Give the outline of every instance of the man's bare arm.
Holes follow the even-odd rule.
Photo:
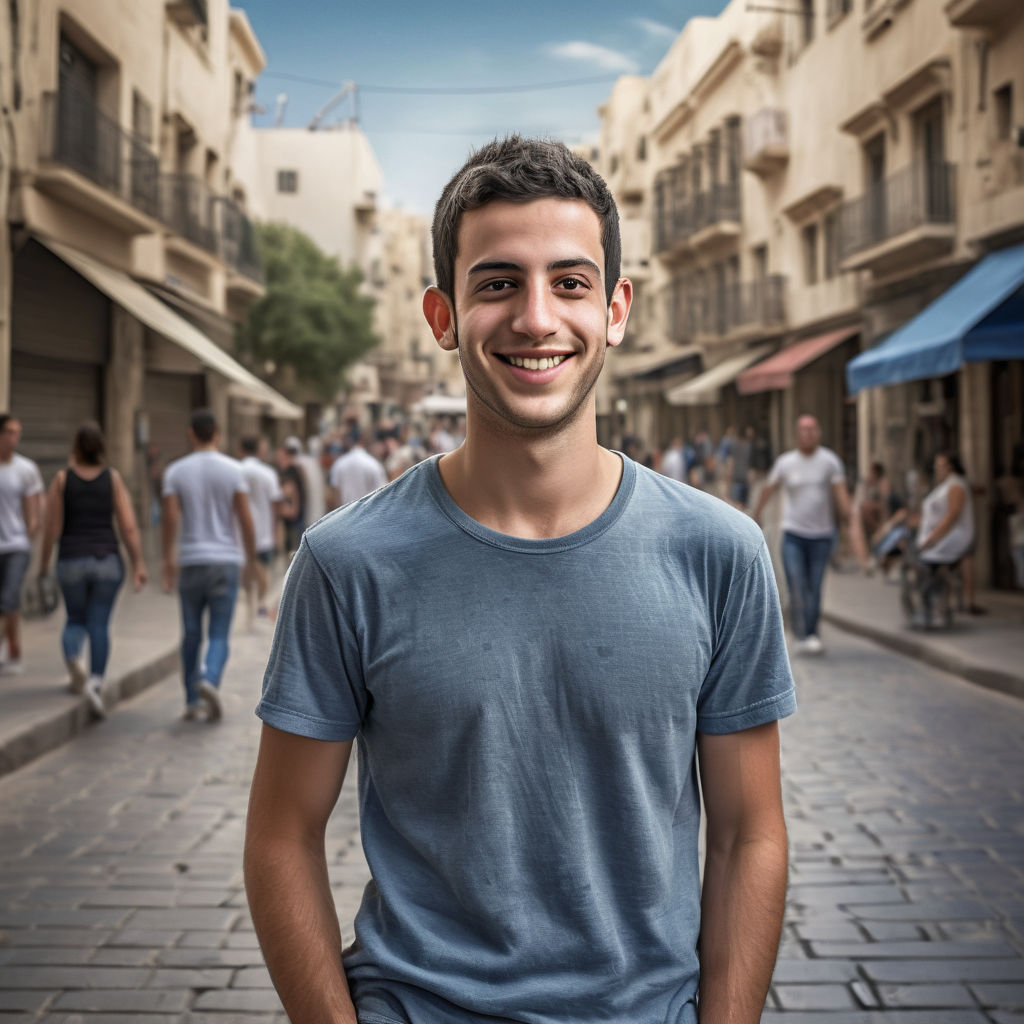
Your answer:
[[[251,791],[245,840],[244,869],[246,890],[253,921],[270,974],[292,1024],[356,1024],[357,1020],[341,961],[341,935],[329,883],[325,849],[325,829],[345,777],[352,743],[318,741],[286,733],[264,725]]]
[[[784,915],[787,868],[787,843],[781,794],[778,726],[775,722],[729,735],[698,735],[701,786],[707,814],[707,847],[702,898],[702,918],[699,942],[700,978],[698,1011],[700,1024],[758,1024],[772,977]]]
[[[167,593],[172,590],[176,581],[178,572],[177,557],[177,535],[180,516],[180,503],[178,497],[174,494],[164,496],[162,500],[161,529],[163,560],[163,588]]]
[[[773,495],[777,485],[766,482],[761,491],[754,511],[752,515],[753,520],[760,525],[760,519],[766,505]]]

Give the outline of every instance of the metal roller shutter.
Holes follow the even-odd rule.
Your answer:
[[[37,462],[47,486],[55,473],[66,464],[75,431],[84,420],[100,418],[101,367],[31,355],[16,351],[12,354],[11,411],[21,422],[23,431],[19,450],[27,457]]]
[[[148,417],[149,431],[149,443],[156,446],[157,456],[161,468],[190,451],[186,433],[191,411],[201,406],[205,399],[205,382],[202,375],[194,375],[147,371],[144,380],[144,398],[143,407]]]

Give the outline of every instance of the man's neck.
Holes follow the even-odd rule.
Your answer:
[[[207,444],[196,444],[193,448],[193,453],[206,452],[216,452],[218,449],[216,442],[211,442]]]
[[[463,511],[481,524],[502,533],[523,538],[546,538],[564,536],[584,527],[601,515],[615,496],[623,469],[619,457],[598,445],[593,415],[577,421],[558,433],[532,439],[493,433],[469,416],[465,443],[459,448],[441,458],[439,469],[447,491]]]

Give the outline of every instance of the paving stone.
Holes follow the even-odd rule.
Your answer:
[[[268,970],[264,967],[249,967],[238,971],[232,981],[232,988],[272,988],[273,984]]]
[[[840,1011],[830,1012],[825,1020],[829,1024],[991,1024],[990,1020],[983,1011],[953,1010],[938,1010]],[[822,1011],[766,1011],[762,1016],[764,1024],[823,1024]]]
[[[192,1008],[198,1011],[228,1011],[240,1013],[259,1012],[277,1012],[281,1010],[281,1004],[276,992],[272,989],[231,989],[203,993],[196,997]]]
[[[921,985],[879,985],[878,990],[881,1001],[886,1007],[901,1008],[975,1008],[977,1004],[968,989],[961,985],[947,984]]]
[[[891,958],[916,958],[961,959],[970,958],[989,959],[1012,957],[1016,951],[1006,942],[945,942],[941,941],[919,942],[905,942],[851,943],[829,942],[810,942],[813,955],[832,959],[845,957],[868,960]]]
[[[66,992],[57,997],[53,1005],[53,1010],[66,1010],[87,1012],[154,1013],[181,1012],[187,1007],[192,994],[187,990],[148,989],[144,990],[95,990]]]
[[[1019,983],[1011,984],[987,983],[970,985],[971,990],[982,1006],[989,1008],[1011,1009],[1018,1011],[1024,1011],[1024,984]]]
[[[860,926],[873,942],[920,940],[924,937],[922,928],[911,923],[891,922],[877,922],[860,920]]]
[[[49,997],[49,993],[30,989],[22,990],[14,988],[2,988],[0,992],[0,1011],[26,1011],[35,1012],[41,1009]]]
[[[44,989],[48,990],[85,988],[108,989],[133,988],[142,986],[151,970],[100,966],[67,967],[45,966],[0,967],[0,990],[9,985],[27,989]]]
[[[234,969],[159,968],[153,971],[146,984],[147,988],[186,988],[196,990],[202,990],[228,987],[235,973]]]
[[[132,915],[130,924],[133,929],[143,930],[179,930],[184,931],[213,930],[222,931],[230,929],[239,917],[238,911],[229,908],[225,909],[196,907],[153,910],[140,910]]]
[[[855,1008],[857,1004],[848,988],[842,985],[832,984],[788,984],[773,986],[773,992],[781,1008],[785,1010],[805,1010],[828,1011],[842,1010]]]

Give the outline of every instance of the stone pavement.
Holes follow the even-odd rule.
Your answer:
[[[218,725],[181,721],[182,689],[175,674],[114,710],[108,720],[0,780],[0,1024],[232,1024],[286,1020],[262,962],[243,893],[241,859],[245,809],[260,727],[253,714],[269,644],[269,628],[251,633],[236,628],[224,688],[225,718]],[[328,844],[332,884],[347,942],[352,938],[351,921],[368,874],[359,843],[354,778],[349,779],[330,823]]]

